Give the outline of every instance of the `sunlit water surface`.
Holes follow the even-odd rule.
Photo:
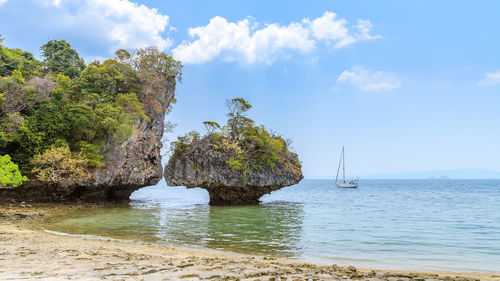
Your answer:
[[[322,263],[396,269],[475,271],[479,272],[500,271],[500,180],[361,180],[359,189],[339,189],[329,180],[304,180],[300,184],[277,191],[263,197],[261,204],[256,206],[210,207],[208,195],[205,190],[167,187],[163,181],[158,185],[144,188],[133,193],[130,204],[86,210],[80,210],[53,217],[45,223],[44,227],[49,230],[73,234],[93,235],[192,247],[230,251],[246,254],[267,255],[292,258]]]

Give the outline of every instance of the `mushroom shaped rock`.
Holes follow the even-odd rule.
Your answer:
[[[210,134],[203,138],[194,140],[182,150],[176,149],[165,168],[164,175],[168,186],[185,186],[189,188],[199,187],[207,190],[210,197],[210,205],[233,205],[258,204],[260,197],[273,191],[299,183],[303,178],[300,162],[296,153],[289,152],[285,147],[278,154],[278,158],[272,166],[260,166],[253,164],[251,159],[242,160],[244,169],[235,165],[231,166],[231,162],[235,157],[232,153],[218,147]]]
[[[179,69],[175,69],[170,65],[175,65],[166,54],[162,53],[155,47],[138,50],[142,55],[138,58],[131,58],[141,63],[142,69],[136,69],[126,75],[137,75],[137,81],[142,89],[135,95],[148,116],[136,119],[126,140],[115,138],[112,134],[106,137],[101,151],[105,162],[104,166],[93,168],[85,167],[88,176],[78,179],[64,174],[58,179],[52,179],[47,182],[33,180],[22,186],[5,188],[0,188],[0,202],[24,201],[33,202],[127,202],[132,192],[146,186],[155,185],[161,180],[163,173],[161,158],[162,138],[165,128],[164,120],[169,107],[174,100],[176,81]],[[94,85],[101,85],[97,79]],[[124,103],[131,104],[130,100]],[[107,85],[104,81],[102,85]],[[106,132],[98,132],[102,134]]]

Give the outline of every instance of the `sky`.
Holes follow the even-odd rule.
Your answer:
[[[357,176],[399,173],[422,170],[473,169],[500,170],[500,33],[500,2],[496,1],[308,1],[226,1],[78,0],[0,0],[0,29],[5,45],[30,51],[39,57],[39,47],[48,40],[65,39],[89,62],[113,57],[113,52],[120,48],[132,49],[155,45],[184,63],[183,82],[177,85],[176,95],[178,100],[167,119],[178,125],[169,139],[192,130],[204,130],[202,122],[208,120],[224,123],[225,118],[225,100],[235,97],[244,97],[254,106],[248,115],[259,123],[291,139],[302,163],[305,178],[335,177],[341,147],[345,145],[347,174]]]

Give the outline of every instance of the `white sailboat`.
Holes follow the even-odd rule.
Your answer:
[[[339,162],[335,184],[340,188],[357,188],[358,186],[358,180],[346,180],[345,175],[345,164],[344,147],[342,147],[342,151],[341,156]],[[341,164],[342,166],[343,173],[342,177],[342,181],[338,182],[338,178],[340,170]]]

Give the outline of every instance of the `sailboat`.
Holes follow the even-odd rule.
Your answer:
[[[336,186],[340,188],[357,188],[358,186],[358,180],[346,180],[345,175],[345,164],[344,147],[342,147],[342,151],[341,156],[339,162],[336,179],[335,182]],[[342,181],[339,182],[338,179],[341,165],[342,167]]]

